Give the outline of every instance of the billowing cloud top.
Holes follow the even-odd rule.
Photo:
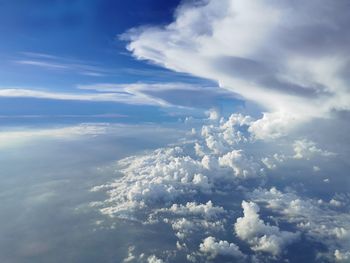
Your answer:
[[[301,120],[328,115],[332,110],[350,110],[350,97],[348,85],[349,46],[350,42],[348,27],[350,18],[346,12],[349,8],[349,1],[330,2],[321,0],[283,2],[270,0],[225,0],[219,1],[203,0],[180,5],[175,13],[173,22],[163,27],[145,27],[132,29],[122,37],[130,42],[128,48],[136,58],[148,60],[170,69],[217,81],[221,87],[228,89],[245,98],[262,105],[270,112],[278,112],[290,120]]]

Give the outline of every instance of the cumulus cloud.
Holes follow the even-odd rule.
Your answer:
[[[164,261],[156,256],[157,255],[150,255],[147,257],[144,252],[138,255],[135,255],[135,248],[134,246],[130,246],[128,249],[128,253],[127,257],[123,259],[123,263],[133,262],[152,263],[164,263]]]
[[[342,252],[338,250],[335,250],[334,256],[335,256],[336,261],[341,262],[348,262],[350,259],[350,251]]]
[[[309,141],[305,139],[301,140],[296,140],[293,145],[295,154],[293,158],[300,159],[304,158],[308,159],[316,155],[325,156],[325,157],[334,155],[334,153],[325,150],[319,149],[313,141]]]
[[[211,120],[218,120],[220,117],[220,113],[218,109],[214,108],[213,108],[208,111],[207,112],[208,118]]]
[[[131,212],[136,209],[141,209],[148,206],[152,207],[158,204],[170,204],[178,198],[191,196],[200,193],[209,193],[214,189],[216,184],[222,181],[232,181],[236,178],[241,179],[258,177],[260,174],[260,166],[251,159],[247,157],[239,150],[230,152],[219,157],[209,156],[204,156],[202,160],[195,159],[185,153],[182,147],[178,147],[159,149],[147,155],[131,157],[119,161],[120,167],[123,167],[121,171],[125,176],[109,184],[96,187],[92,191],[107,189],[110,198],[104,202],[106,206],[101,211],[112,216]]]
[[[250,177],[255,177],[259,174],[260,170],[261,169],[259,164],[254,162],[253,160],[246,157],[241,150],[234,150],[218,158],[220,166],[227,167],[231,168],[233,171],[235,176],[247,178]]]
[[[224,230],[224,225],[226,221],[224,217],[226,212],[222,207],[218,206],[214,206],[212,202],[208,201],[207,203],[203,204],[198,204],[195,202],[187,202],[186,205],[173,204],[170,208],[164,208],[157,210],[150,214],[149,221],[151,223],[157,222],[156,218],[162,218],[164,223],[169,223],[174,231],[177,238],[181,240],[185,239],[191,236],[196,232],[201,233],[199,232],[208,234],[214,232],[218,232]]]
[[[256,134],[258,138],[265,135],[274,136],[281,134],[296,124],[313,117],[323,117],[333,110],[349,110],[350,100],[347,72],[350,54],[347,47],[350,43],[348,29],[347,1],[340,1],[330,4],[326,1],[293,1],[293,3],[281,3],[273,1],[262,1],[226,0],[220,1],[211,0],[192,3],[185,3],[177,9],[173,22],[165,26],[146,26],[131,30],[122,37],[129,41],[128,48],[136,58],[148,60],[175,71],[184,72],[218,82],[220,86],[263,106],[268,112],[260,122],[253,126],[260,130]],[[182,59],[186,57],[186,64]]]
[[[210,236],[210,237],[205,238],[199,247],[199,251],[209,256],[209,258],[214,258],[219,255],[228,256],[229,256],[240,259],[244,258],[245,256],[240,250],[238,246],[234,243],[230,243],[224,240],[219,240],[217,241],[214,237]]]
[[[152,255],[148,257],[147,260],[148,263],[163,263],[165,262],[161,259],[156,257],[155,255]]]
[[[128,254],[126,258],[124,258],[123,262],[125,263],[134,261],[136,258],[137,257],[133,254],[135,247],[132,246],[128,248]]]
[[[298,237],[298,233],[294,233],[285,231],[281,231],[277,226],[273,226],[265,223],[259,216],[259,207],[256,203],[243,201],[242,205],[244,216],[239,218],[238,218],[234,226],[235,231],[238,237],[250,244],[252,249],[256,251],[262,251],[270,253],[273,255],[279,255],[282,251],[285,246],[296,241]]]
[[[287,158],[289,158],[282,154],[278,154],[276,153],[271,156],[263,157],[261,161],[262,161],[265,166],[269,169],[275,169],[279,166],[278,165],[283,163]]]
[[[173,201],[178,197],[184,194],[194,193],[198,191],[207,191],[209,186],[208,178],[203,176],[194,176],[202,173],[203,168],[200,162],[195,160],[188,156],[183,156],[183,150],[179,147],[175,147],[156,150],[151,154],[139,157],[131,157],[120,161],[119,164],[125,168],[121,171],[125,174],[125,176],[108,185],[95,188],[95,190],[106,188],[110,196],[109,202],[110,206],[103,210],[104,213],[112,215],[130,211],[133,209],[141,208],[150,205],[155,205],[159,202],[166,203]]]
[[[334,208],[334,204],[340,204],[333,199],[331,199],[329,204],[328,204],[322,200],[316,200],[299,196],[293,191],[282,192],[273,187],[269,190],[263,189],[256,189],[249,195],[252,200],[266,204],[266,207],[281,214],[284,220],[294,224],[308,236],[318,241],[324,243],[332,250],[350,250],[350,215],[346,212],[342,212],[335,210],[338,206]]]
[[[207,194],[212,192],[216,186],[224,181],[229,182],[236,180],[244,180],[248,178],[257,178],[263,175],[262,163],[246,153],[240,147],[251,139],[247,130],[253,119],[248,116],[243,116],[239,114],[233,114],[227,120],[221,117],[220,122],[217,126],[212,124],[204,125],[198,139],[194,144],[195,155],[188,151],[186,146],[177,146],[158,149],[145,155],[130,157],[119,161],[118,164],[124,176],[111,183],[94,188],[93,190],[107,190],[110,197],[105,203],[102,212],[113,216],[131,212],[146,207],[152,207],[158,204],[171,204],[179,198],[193,196],[197,194]]]
[[[193,215],[200,216],[204,218],[209,219],[217,218],[225,212],[224,208],[222,207],[213,205],[212,201],[208,201],[207,203],[203,204],[198,204],[195,202],[187,202],[186,205],[173,204],[170,208],[161,209],[158,211],[163,212],[170,212],[174,215],[181,216]]]
[[[184,217],[179,219],[169,219],[165,218],[165,222],[170,223],[172,228],[174,231],[177,238],[181,240],[188,239],[194,236],[195,233],[200,234],[207,234],[216,233],[224,230],[224,226],[225,220],[223,219],[214,220],[198,219],[193,219]]]
[[[262,118],[257,120],[250,124],[249,131],[255,139],[267,139],[272,140],[283,136],[287,134],[291,124],[295,123],[297,120],[289,114],[284,112],[275,112],[271,113],[264,113]]]
[[[166,224],[171,233],[177,240],[175,253],[187,253],[188,259],[193,261],[205,256],[209,258],[221,255],[227,250],[235,248],[223,235],[235,235],[228,228],[229,223],[235,222],[235,234],[249,245],[258,258],[270,253],[273,257],[283,257],[285,249],[289,244],[297,241],[300,234],[287,231],[275,225],[271,225],[262,219],[264,215],[260,216],[258,203],[265,203],[267,209],[280,212],[271,218],[292,224],[313,238],[319,238],[319,223],[329,227],[328,236],[334,238],[328,245],[334,253],[336,248],[347,249],[342,246],[334,246],[341,236],[347,236],[348,228],[343,214],[336,223],[328,225],[328,218],[332,218],[341,207],[336,207],[328,202],[324,202],[322,209],[309,200],[304,200],[291,192],[285,194],[274,188],[266,192],[262,187],[254,190],[254,186],[264,184],[269,178],[269,171],[263,168],[273,169],[284,176],[284,170],[278,167],[285,163],[292,165],[296,163],[306,164],[311,161],[304,158],[295,159],[294,144],[284,138],[274,137],[278,145],[273,145],[270,140],[258,140],[249,129],[258,120],[239,114],[233,114],[227,118],[223,117],[205,120],[203,126],[190,134],[191,140],[185,140],[170,146],[120,160],[117,164],[117,169],[123,174],[115,180],[102,186],[93,187],[93,191],[105,191],[108,197],[105,201],[92,203],[104,214],[116,218],[136,220],[150,227],[159,224]],[[243,197],[254,201],[242,203],[244,216],[237,218],[237,214],[232,207],[239,205]],[[310,151],[317,155],[328,156],[313,143]],[[346,207],[348,196],[334,195],[333,199],[342,203]],[[334,212],[314,220],[314,214],[322,213],[323,209]],[[202,249],[198,252],[199,240],[214,236],[218,238],[202,241]],[[283,146],[279,153],[275,152],[280,142]],[[308,173],[315,163],[311,163]],[[231,197],[237,193],[237,197]]]
[[[254,121],[251,117],[238,114],[232,114],[227,120],[223,118],[220,119],[219,125],[211,123],[207,125],[203,125],[201,131],[201,137],[205,140],[205,144],[196,146],[198,153],[202,152],[206,152],[204,148],[208,149],[210,153],[221,154],[230,151],[235,146],[239,146],[239,144],[247,142],[251,140],[251,135],[247,130]]]

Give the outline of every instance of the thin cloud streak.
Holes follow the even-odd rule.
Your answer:
[[[49,90],[38,90],[22,88],[0,88],[0,97],[9,98],[35,98],[42,99],[67,100],[113,102],[137,105],[147,105],[161,107],[174,107],[191,109],[212,107],[216,103],[221,100],[226,99],[237,100],[233,94],[213,86],[201,86],[193,84],[183,83],[136,83],[124,84],[98,83],[89,85],[78,85],[73,92],[60,92]]]

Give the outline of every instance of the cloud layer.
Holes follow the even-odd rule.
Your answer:
[[[324,169],[326,163],[338,156],[318,146],[314,141],[301,137],[274,137],[273,142],[269,136],[266,140],[258,139],[256,134],[259,130],[254,125],[261,120],[239,114],[233,114],[226,119],[209,113],[209,118],[200,129],[192,130],[185,141],[141,155],[129,157],[118,161],[117,170],[121,172],[122,176],[109,183],[94,187],[91,191],[105,191],[108,197],[103,202],[95,202],[90,205],[99,209],[101,213],[115,220],[129,220],[143,224],[145,228],[155,225],[167,229],[162,235],[169,234],[177,238],[172,250],[167,252],[166,262],[177,262],[174,258],[184,256],[188,262],[200,262],[207,261],[220,262],[220,258],[259,262],[288,259],[288,250],[291,244],[298,244],[304,234],[311,240],[323,243],[330,251],[319,256],[332,259],[346,257],[349,246],[345,243],[341,244],[338,240],[347,240],[349,233],[346,214],[342,213],[336,215],[335,210],[348,209],[349,197],[345,194],[333,194],[333,198],[315,200],[311,198],[303,198],[301,194],[290,190],[280,191],[273,187],[269,191],[261,187],[267,185],[285,185],[284,180],[295,180],[297,175],[290,175],[288,171],[297,171],[304,176],[299,185]],[[314,177],[314,183],[323,184],[322,177]],[[286,228],[286,224],[293,226],[293,230]],[[242,241],[249,249],[242,247]],[[243,216],[240,208],[242,204]],[[318,169],[315,173],[315,165]]]

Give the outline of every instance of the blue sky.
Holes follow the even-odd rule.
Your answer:
[[[141,0],[133,1],[132,6],[129,2],[108,0],[98,1],[39,1],[1,1],[0,6],[0,32],[4,37],[0,44],[0,58],[2,62],[0,68],[0,89],[12,89],[39,90],[49,92],[84,94],[91,92],[77,88],[79,86],[99,84],[158,83],[174,82],[179,83],[204,84],[213,88],[213,94],[217,86],[215,82],[194,77],[184,73],[177,73],[145,61],[137,61],[126,49],[127,42],[120,39],[120,35],[131,28],[146,25],[159,25],[171,22],[174,11],[180,1]],[[105,100],[97,102],[93,100],[39,98],[35,95],[27,97],[21,95],[9,96],[1,96],[0,115],[4,116],[0,121],[5,125],[53,122],[85,121],[71,115],[94,115],[93,121],[106,121],[106,116],[96,117],[98,115],[118,115],[129,116],[121,119],[109,118],[109,121],[137,122],[148,121],[176,121],[190,112],[198,116],[203,116],[204,111],[213,106],[225,105],[226,101],[235,101],[234,96],[219,95],[214,99],[203,103],[195,99],[195,94],[184,93],[185,97],[194,97],[191,108],[179,109],[175,107],[165,108],[158,105],[123,103]],[[50,118],[38,120],[38,115],[48,115]],[[20,116],[36,115],[29,120]],[[181,89],[177,94],[178,99],[182,100]],[[237,101],[237,106],[242,106],[241,102]],[[51,118],[60,114],[58,119]],[[166,91],[162,96],[167,98]]]

